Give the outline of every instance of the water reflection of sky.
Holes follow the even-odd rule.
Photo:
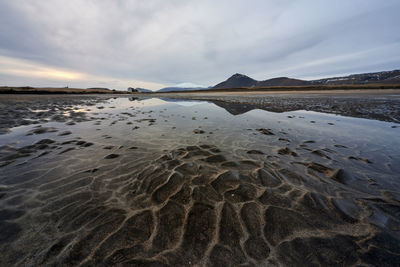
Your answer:
[[[186,106],[194,106],[203,104],[208,103],[210,103],[206,101],[190,100],[175,99],[171,98],[160,98],[164,101],[169,103],[173,103],[177,105]]]
[[[91,138],[100,141],[105,132],[122,141],[135,140],[154,138],[159,142],[172,146],[181,142],[189,143],[195,140],[201,140],[229,147],[234,144],[238,146],[269,149],[274,146],[283,145],[276,139],[267,139],[263,136],[258,134],[255,129],[263,128],[270,129],[279,137],[289,138],[293,147],[305,141],[312,140],[327,147],[333,147],[338,144],[354,149],[354,153],[362,157],[374,158],[374,161],[383,163],[387,158],[379,155],[389,155],[394,162],[400,162],[400,128],[391,128],[398,124],[366,119],[355,118],[303,110],[290,112],[276,113],[258,109],[249,110],[245,108],[243,114],[233,115],[231,111],[213,103],[202,101],[188,101],[172,99],[147,98],[143,99],[121,97],[108,100],[95,106],[79,106],[77,111],[87,112],[92,119],[73,126],[68,126],[63,123],[54,122],[42,123],[42,127],[55,127],[60,131],[71,130],[73,135]],[[29,125],[12,128],[10,133],[0,136],[0,144],[14,143],[18,146],[27,145],[44,138],[59,138],[56,133],[26,136],[27,132],[38,125]],[[137,121],[144,118],[152,118],[157,119],[155,125],[149,127],[145,124]],[[203,135],[193,135],[193,131],[200,128],[207,133]],[[97,117],[107,118],[99,125],[94,124]],[[132,131],[134,125],[140,125],[139,129]],[[135,115],[131,118],[123,113]],[[111,125],[111,121],[116,121],[116,125]]]

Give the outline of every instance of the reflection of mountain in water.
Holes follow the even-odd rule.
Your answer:
[[[282,108],[269,106],[253,104],[234,103],[230,103],[221,101],[209,101],[220,107],[224,109],[228,112],[233,115],[239,115],[250,111],[254,109],[260,109],[265,110],[271,112],[275,112],[279,113],[284,112],[296,110],[296,108]]]
[[[224,109],[228,112],[233,115],[239,115],[245,113],[254,109],[262,109],[262,107],[259,107],[255,105],[249,104],[236,103],[232,103],[221,101],[209,100],[211,101],[199,100],[184,99],[174,98],[160,97],[160,99],[169,102],[178,104],[182,104],[185,103],[185,106],[190,106],[190,104],[199,104],[202,102],[210,102]]]
[[[257,108],[258,107],[254,107],[254,105],[250,105],[237,103],[230,103],[218,101],[212,101],[212,103],[224,109],[228,112],[233,115],[239,115],[247,112]]]

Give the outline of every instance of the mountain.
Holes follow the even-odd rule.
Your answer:
[[[257,82],[256,87],[260,87],[277,86],[300,86],[307,85],[310,83],[309,82],[304,80],[296,79],[285,77],[277,77],[279,78],[274,78],[267,80]]]
[[[262,81],[258,81],[251,78],[245,75],[240,74],[236,73],[225,81],[218,84],[212,88],[219,89],[231,88],[250,87],[258,87],[281,86],[298,86],[310,84],[308,82],[303,80],[293,79],[285,77],[280,77]]]
[[[351,85],[372,84],[376,83],[389,84],[400,84],[400,70],[394,70],[392,71],[387,71],[359,74],[353,74],[348,76],[328,78],[315,80],[309,80],[311,81],[282,77],[274,78],[262,81],[258,81],[242,74],[235,74],[226,80],[212,87],[214,89],[241,88],[242,87],[248,88],[282,86],[296,86],[319,85]]]
[[[164,92],[181,91],[185,91],[202,90],[206,90],[210,88],[200,87],[166,87],[164,88],[163,88],[157,91],[158,92]]]
[[[389,84],[394,83],[392,84],[400,83],[400,70],[394,70],[392,71],[386,71],[370,73],[358,74],[353,74],[348,76],[328,78],[310,81],[311,85],[336,85],[353,84],[384,83]]]
[[[225,81],[218,84],[213,87],[214,88],[222,89],[223,88],[228,88],[247,87],[252,87],[256,85],[257,83],[257,81],[245,75],[244,75],[237,73],[233,75]]]
[[[212,87],[207,88],[200,85],[189,83],[184,83],[169,87],[164,87],[156,92],[171,92],[188,91],[199,90],[218,89],[241,88],[252,88],[281,86],[282,87],[300,86],[319,85],[356,85],[380,83],[385,84],[400,84],[400,70],[394,70],[392,71],[386,71],[370,73],[356,74],[340,77],[327,78],[315,80],[304,80],[285,77],[280,77],[259,81],[242,74],[236,73],[226,80]]]

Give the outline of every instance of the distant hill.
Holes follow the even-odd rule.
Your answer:
[[[163,88],[157,91],[158,92],[164,92],[181,91],[185,91],[202,90],[206,90],[210,88],[198,87],[166,87],[164,88]]]
[[[392,71],[386,71],[370,73],[358,74],[353,74],[348,76],[328,78],[310,81],[310,84],[317,85],[334,85],[357,84],[366,84],[377,83],[396,84],[400,83],[400,70],[394,70]]]
[[[213,87],[214,88],[222,89],[223,88],[228,88],[247,87],[253,87],[259,82],[247,76],[242,74],[237,73],[233,75],[225,81],[218,84]]]
[[[300,86],[307,85],[310,83],[309,82],[304,80],[296,79],[285,77],[277,77],[279,78],[275,78],[267,80],[257,82],[256,87],[260,87],[279,86]]]
[[[267,80],[262,81],[258,81],[251,78],[245,75],[236,73],[225,81],[218,84],[212,88],[219,89],[231,88],[250,87],[258,87],[281,86],[296,86],[306,85],[310,84],[306,81],[284,77],[275,78]]]
[[[328,78],[308,81],[306,80],[295,79],[286,77],[281,77],[260,81],[255,80],[245,75],[236,73],[226,80],[212,87],[214,89],[245,88],[270,87],[277,86],[296,86],[319,85],[351,85],[374,84],[400,84],[400,70],[394,70],[392,71],[387,71],[359,74],[353,74],[348,76]]]
[[[93,87],[91,88],[86,88],[89,90],[110,90],[112,89],[100,87]]]

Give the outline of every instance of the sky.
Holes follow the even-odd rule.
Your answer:
[[[400,0],[236,0],[81,0],[0,0],[0,85],[18,86],[93,87],[104,87],[122,90],[128,87],[141,87],[153,90],[178,84],[212,86],[238,72],[259,80],[283,76],[304,79],[312,79],[358,73],[400,69]]]

